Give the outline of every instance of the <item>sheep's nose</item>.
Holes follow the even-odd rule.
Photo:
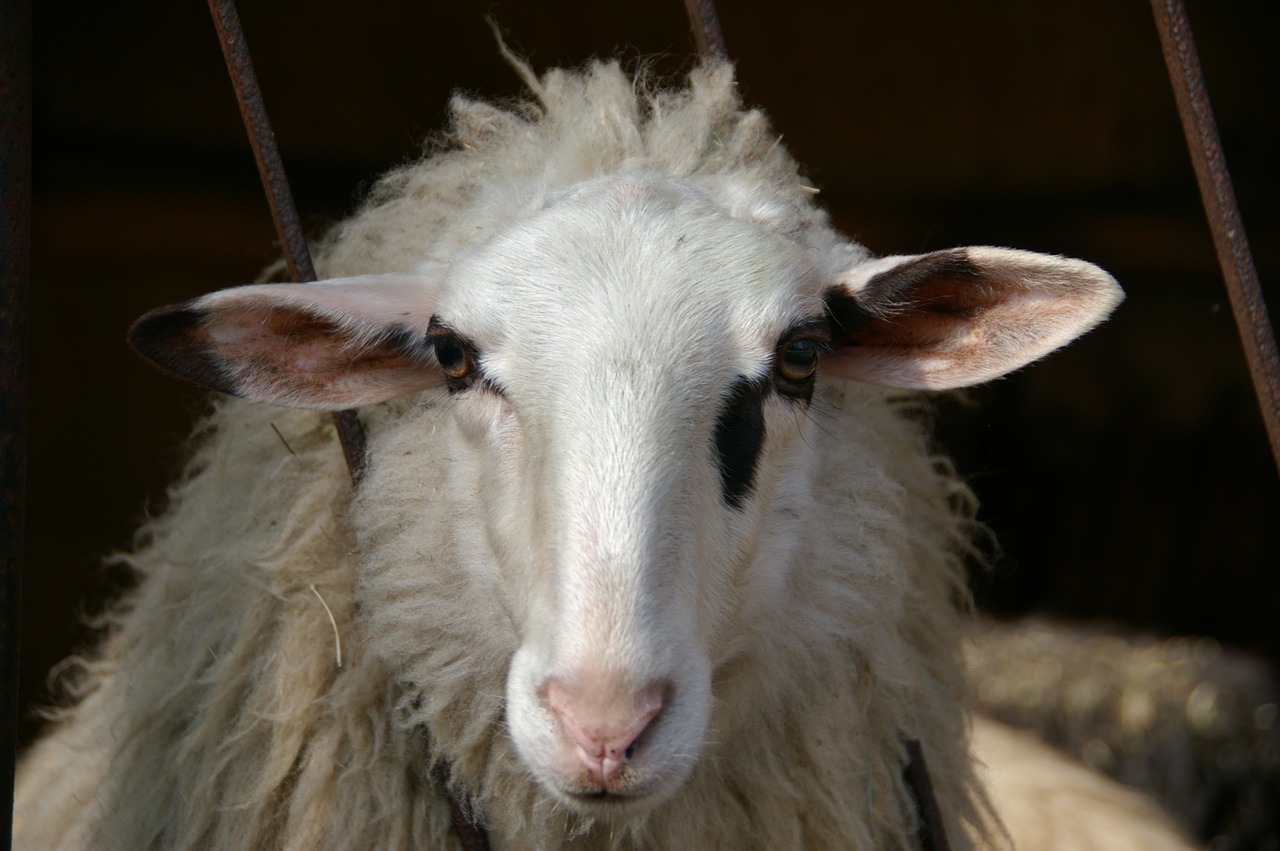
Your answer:
[[[551,678],[544,685],[544,699],[559,722],[567,740],[574,747],[577,757],[587,769],[593,781],[604,784],[617,774],[632,757],[639,739],[662,709],[668,688],[667,683],[655,682],[637,691],[621,687],[615,682],[585,681],[577,687],[571,688],[558,679]]]

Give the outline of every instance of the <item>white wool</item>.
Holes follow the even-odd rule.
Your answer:
[[[712,62],[693,70],[687,88],[647,90],[613,63],[595,63],[582,72],[552,70],[534,84],[538,101],[506,110],[457,95],[452,102],[453,126],[441,149],[427,159],[392,171],[376,184],[362,212],[329,233],[320,266],[323,277],[416,270],[424,263],[448,267],[460,249],[485,239],[513,219],[537,209],[560,190],[596,176],[631,171],[650,171],[684,178],[725,203],[735,216],[756,221],[817,249],[843,253],[861,251],[827,227],[825,213],[813,203],[812,191],[798,178],[798,168],[761,112],[740,107],[729,63]]]

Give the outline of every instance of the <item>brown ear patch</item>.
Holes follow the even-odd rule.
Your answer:
[[[942,390],[979,383],[1011,372],[1071,341],[1103,320],[1124,296],[1112,277],[1094,265],[1074,259],[1015,250],[978,246],[913,257],[887,257],[850,270],[827,291],[825,302],[836,352],[827,362],[828,374],[894,387]]]
[[[964,248],[922,256],[875,275],[855,294],[842,289],[829,290],[826,299],[826,309],[831,320],[834,342],[838,346],[885,346],[938,343],[948,339],[957,323],[963,323],[989,309],[1001,296],[984,282],[984,274],[969,258]],[[910,317],[910,322],[894,322],[896,317]]]

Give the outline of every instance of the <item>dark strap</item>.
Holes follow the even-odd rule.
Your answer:
[[[447,764],[437,762],[432,771],[432,777],[442,790],[449,807],[453,825],[458,838],[462,851],[489,851],[489,843],[486,829],[474,821],[460,800],[450,790],[448,781],[449,775],[449,768]]]
[[[905,741],[908,757],[908,761],[904,769],[904,778],[915,802],[920,821],[917,836],[922,851],[951,851],[941,811],[939,807],[920,742],[914,738]]]
[[[489,845],[487,831],[481,826],[476,824],[467,814],[454,795],[450,794],[446,788],[446,798],[449,806],[454,827],[459,839],[462,851],[489,851]]]

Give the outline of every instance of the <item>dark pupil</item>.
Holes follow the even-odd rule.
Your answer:
[[[802,373],[814,366],[818,355],[818,347],[813,341],[799,340],[789,344],[784,351],[784,364],[788,371]]]
[[[461,345],[455,340],[447,338],[437,338],[434,343],[436,357],[442,368],[449,372],[454,372],[463,366],[465,356]]]

